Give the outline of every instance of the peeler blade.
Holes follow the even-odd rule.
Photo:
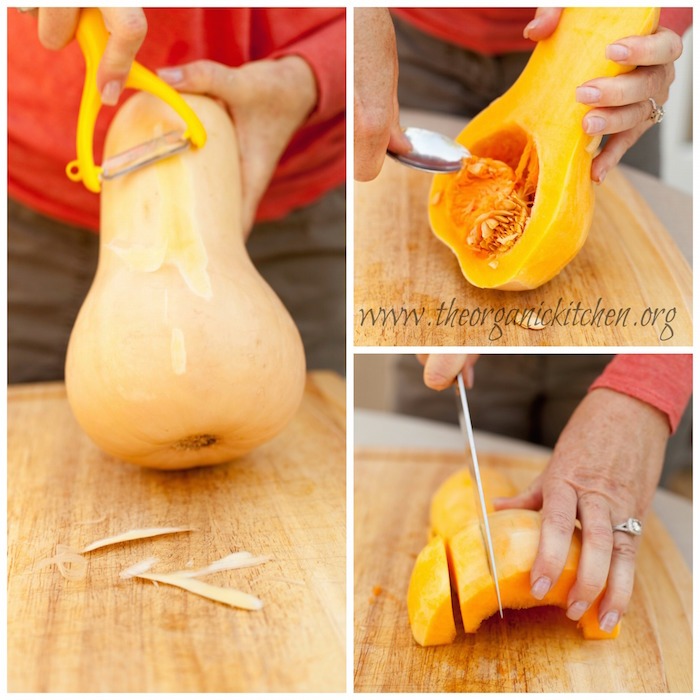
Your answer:
[[[109,158],[102,163],[100,175],[100,180],[110,180],[156,162],[162,160],[187,149],[190,145],[190,140],[184,137],[183,133],[178,131],[172,131]]]

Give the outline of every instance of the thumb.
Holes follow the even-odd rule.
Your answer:
[[[428,388],[440,391],[452,386],[458,374],[463,370],[468,359],[468,355],[462,354],[455,355],[451,354],[429,354],[424,364],[423,381]]]
[[[411,151],[412,147],[411,143],[404,133],[399,123],[398,122],[391,126],[389,142],[387,148],[388,151],[398,154],[405,154]]]
[[[495,510],[514,509],[540,510],[543,502],[542,491],[542,476],[540,475],[532,482],[528,488],[515,496],[509,497],[494,498],[492,502]]]
[[[525,28],[523,32],[523,37],[535,41],[539,41],[548,37],[552,34],[558,25],[562,12],[562,8],[551,7],[537,8],[535,17]]]
[[[158,76],[171,86],[181,91],[197,94],[205,94],[226,100],[231,76],[235,73],[235,69],[231,69],[215,61],[199,60],[186,64],[157,69]]]

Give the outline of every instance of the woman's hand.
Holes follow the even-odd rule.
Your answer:
[[[651,121],[653,107],[650,97],[659,106],[667,101],[670,86],[675,76],[674,62],[682,53],[682,40],[676,33],[660,26],[655,33],[647,36],[634,36],[622,38],[606,47],[605,57],[623,66],[635,66],[633,70],[615,77],[593,78],[576,89],[576,101],[592,107],[583,120],[584,131],[591,135],[611,135],[602,150],[593,161],[590,178],[601,184],[608,171],[618,163],[626,151],[655,123]],[[535,19],[525,28],[524,36],[536,41],[548,37],[557,26],[562,8],[545,8],[537,11]]]
[[[110,7],[112,8],[100,8],[109,37],[97,74],[97,83],[102,99],[103,104],[112,106],[116,104],[122,91],[133,61],[145,38],[147,31],[147,23],[143,10],[139,8]],[[80,12],[80,8],[42,8],[35,11],[38,15],[38,35],[41,42],[46,48],[54,50],[62,49],[74,38]]]
[[[416,357],[424,367],[424,383],[429,388],[440,391],[448,388],[453,385],[457,376],[461,373],[467,387],[472,389],[474,381],[474,366],[479,358],[479,354],[463,354],[459,355],[443,354],[420,354]]]
[[[654,407],[624,394],[601,388],[591,392],[583,399],[560,436],[547,468],[523,494],[510,498],[494,499],[496,509],[513,508],[542,509],[542,528],[537,556],[531,572],[531,592],[538,599],[542,599],[559,578],[568,554],[576,518],[580,521],[582,529],[582,549],[576,582],[568,594],[567,616],[577,621],[607,584],[607,589],[599,609],[600,628],[610,632],[626,610],[632,593],[638,537],[622,532],[613,533],[612,528],[632,517],[642,520],[647,512],[661,473],[665,449],[670,430],[667,417]]]
[[[361,181],[372,180],[379,174],[388,148],[397,153],[407,153],[410,149],[410,144],[402,132],[399,122],[399,110],[397,94],[398,62],[394,29],[388,8],[356,8],[354,18],[354,178]]]
[[[247,237],[253,224],[258,205],[271,180],[278,162],[295,133],[303,124],[317,103],[317,89],[314,74],[306,61],[298,56],[291,55],[275,60],[252,61],[235,69],[216,62],[203,60],[180,66],[162,69],[157,73],[179,91],[209,95],[222,101],[235,124],[240,152],[242,187],[242,218],[244,231]]]

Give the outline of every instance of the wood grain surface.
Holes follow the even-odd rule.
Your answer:
[[[503,621],[497,615],[484,622],[477,634],[467,635],[460,630],[454,644],[423,648],[413,641],[407,617],[406,594],[415,557],[426,542],[430,497],[443,479],[464,465],[464,456],[456,453],[360,449],[355,455],[355,690],[361,692],[691,692],[692,688],[691,573],[660,521],[652,514],[647,518],[639,552],[634,594],[618,640],[586,641],[560,608],[546,607],[520,611],[506,610]],[[518,488],[524,487],[544,466],[546,461],[482,454],[479,463],[503,470]]]
[[[669,234],[646,203],[618,170],[610,172],[603,186],[596,188],[596,208],[590,236],[580,254],[554,279],[538,289],[521,293],[474,288],[466,281],[452,252],[431,233],[426,208],[431,176],[400,165],[388,158],[379,177],[373,182],[355,184],[354,258],[355,262],[354,303],[355,344],[401,346],[521,346],[525,345],[646,346],[692,345],[692,276],[689,266]],[[494,323],[494,315],[504,308],[503,319],[520,308],[555,311],[545,317],[553,322],[542,330],[529,330],[513,323]],[[592,309],[593,314],[573,313],[579,301],[582,309]],[[615,309],[607,322],[607,311]]]
[[[281,435],[242,459],[220,466],[176,472],[163,472],[130,466],[104,455],[81,431],[68,408],[62,383],[10,387],[8,394],[8,690],[16,692],[127,692],[344,691],[346,662],[345,411],[345,382],[331,373],[310,373],[301,409]],[[238,611],[168,586],[118,578],[120,570],[153,554],[161,559],[153,571],[170,571],[190,565],[199,567],[238,549],[274,557],[264,566],[210,575],[204,580],[217,585],[229,585],[259,596],[265,604],[261,612]],[[80,547],[96,539],[135,528],[180,525],[198,528],[194,532],[119,545],[90,554],[87,579],[79,581],[64,580],[53,566],[33,573],[36,563],[52,554],[57,543]]]

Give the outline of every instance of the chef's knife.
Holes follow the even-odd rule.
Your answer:
[[[488,520],[485,500],[475,446],[472,426],[463,377],[461,373],[457,376],[458,390],[458,402],[462,408],[458,411],[461,428],[469,447],[471,458],[467,460],[472,481],[476,488],[474,489],[482,537],[488,557],[490,571],[494,582],[500,615],[503,619],[503,612],[492,540]]]

